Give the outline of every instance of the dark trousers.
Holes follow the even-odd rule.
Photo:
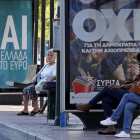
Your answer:
[[[89,102],[92,106],[96,105],[98,102],[102,101],[102,105],[104,112],[106,118],[111,116],[113,112],[113,108],[116,108],[120,102],[124,94],[125,94],[129,91],[121,89],[111,89],[107,86],[105,86],[96,96],[92,98]]]

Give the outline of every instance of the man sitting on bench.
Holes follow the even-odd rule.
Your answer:
[[[37,80],[37,78],[42,77],[43,77],[48,81],[52,80],[56,80],[56,61],[55,63],[56,57],[56,53],[54,53],[52,49],[51,49],[47,51],[47,57],[48,63],[46,63],[43,67],[34,77],[32,81],[33,84],[32,84],[28,86],[23,89],[23,95],[24,109],[16,115],[28,115],[33,116],[38,113],[40,112],[40,108],[38,107],[37,94],[35,88],[35,84]],[[33,100],[34,105],[34,109],[29,113],[28,112],[28,107],[29,97],[32,101]]]

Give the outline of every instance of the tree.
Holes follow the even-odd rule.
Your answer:
[[[45,19],[45,40],[50,40],[50,0],[46,0],[46,4]],[[41,0],[39,0],[39,13],[38,28],[38,37],[41,38]],[[57,4],[57,0],[54,0],[54,10],[56,11]]]

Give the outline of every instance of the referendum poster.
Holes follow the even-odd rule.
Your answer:
[[[104,86],[112,84],[120,85],[127,79],[139,73],[139,67],[136,61],[136,56],[140,51],[140,0],[69,0],[69,13],[68,11],[69,19],[69,41],[69,61],[70,65],[69,76],[70,81],[68,82],[70,87],[69,92],[69,100],[70,104],[77,103],[86,103],[98,93]]]
[[[7,81],[11,81],[22,82],[26,77],[27,72],[28,68],[28,65],[32,64],[32,28],[33,30],[32,23],[32,0],[0,0],[0,19],[1,17],[0,24],[0,88],[2,89],[6,88],[6,89],[11,87],[6,86],[5,83]]]

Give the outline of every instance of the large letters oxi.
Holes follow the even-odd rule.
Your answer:
[[[124,25],[128,17],[132,11],[132,9],[122,9],[116,17],[116,15],[112,9],[101,9],[101,12],[98,11],[93,9],[85,9],[87,10],[83,10],[76,15],[73,21],[73,30],[76,36],[80,39],[87,42],[92,42],[100,39],[101,38],[102,38],[101,41],[112,41],[117,33],[118,35],[122,41],[134,41],[132,40],[139,41],[140,39],[140,9],[134,9],[133,12],[133,26],[134,38],[131,37],[129,32],[127,30]],[[94,31],[90,32],[86,32],[84,28],[83,27],[84,21],[89,18],[94,20],[96,25],[96,27]],[[107,25],[108,23],[109,27]]]

